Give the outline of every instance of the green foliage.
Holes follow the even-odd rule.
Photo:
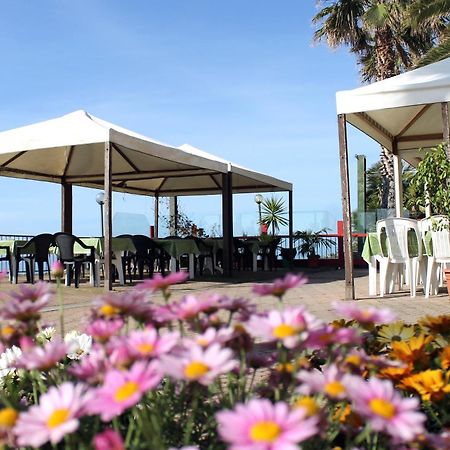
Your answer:
[[[429,203],[433,214],[450,214],[450,191],[449,187],[450,179],[450,163],[447,159],[444,145],[441,144],[427,152],[423,160],[418,164],[416,172],[411,181],[411,189],[415,192],[416,196],[415,200],[420,208],[425,208]]]
[[[300,231],[295,231],[294,236],[295,241],[300,241],[298,245],[298,250],[301,255],[309,257],[316,256],[321,248],[331,249],[333,245],[332,241],[326,237],[321,236],[328,233],[329,229],[327,228],[323,228],[317,231],[308,230]]]
[[[262,208],[262,213],[261,222],[267,226],[272,228],[272,236],[278,231],[280,226],[285,226],[288,224],[288,220],[285,217],[287,210],[283,198],[276,198],[274,195],[268,198],[264,198],[261,204]]]

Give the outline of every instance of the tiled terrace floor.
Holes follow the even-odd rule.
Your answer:
[[[413,322],[426,315],[450,314],[450,300],[446,289],[441,290],[440,295],[426,299],[421,292],[416,298],[410,298],[408,292],[397,293],[383,298],[368,296],[368,280],[367,271],[361,270],[356,272],[355,280],[357,303],[362,306],[372,306],[387,307],[395,311],[401,319],[407,322]],[[344,299],[344,272],[340,270],[323,270],[305,271],[310,280],[308,284],[292,290],[287,293],[285,300],[286,305],[305,305],[309,311],[326,321],[330,321],[336,318],[331,305],[332,301]],[[233,297],[254,298],[262,310],[275,307],[276,301],[273,297],[254,297],[251,293],[252,284],[259,282],[267,282],[284,275],[285,271],[279,270],[275,272],[240,273],[232,280],[206,278],[202,280],[188,282],[173,287],[173,298],[179,298],[184,295],[212,292],[220,293]],[[66,330],[74,329],[83,330],[86,317],[89,313],[90,305],[94,297],[103,294],[103,288],[92,288],[87,283],[83,283],[78,290],[72,287],[64,287],[65,316]],[[54,325],[57,321],[56,297],[44,314],[44,321]],[[0,286],[0,290],[4,291],[17,288],[4,281]],[[129,285],[125,287],[115,286],[114,290],[130,289]],[[162,297],[155,295],[155,301],[162,301]]]

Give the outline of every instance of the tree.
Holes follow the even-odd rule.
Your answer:
[[[416,0],[412,5],[410,9],[410,14],[412,18],[414,26],[424,28],[432,26],[438,30],[436,38],[437,42],[435,46],[428,51],[423,58],[421,58],[416,67],[421,67],[441,60],[450,57],[450,29],[449,25],[450,17],[450,0]]]
[[[287,219],[284,217],[287,213],[283,198],[276,198],[275,196],[271,196],[271,197],[263,199],[262,205],[262,213],[261,222],[269,227],[272,227],[272,235],[275,235],[275,232],[279,230],[280,225],[285,227],[288,223]]]
[[[318,27],[313,37],[317,42],[325,39],[330,47],[347,46],[356,56],[363,82],[386,79],[398,74],[409,68],[434,45],[437,30],[433,27],[413,27],[413,23],[410,19],[410,12],[409,8],[415,0],[321,0],[321,4],[326,5],[312,20]],[[386,148],[382,147],[380,158],[380,172],[383,179],[382,202],[381,207],[386,208],[395,208],[395,196],[393,160],[392,155]]]

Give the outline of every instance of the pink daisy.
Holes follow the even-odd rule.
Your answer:
[[[304,343],[304,347],[310,349],[322,349],[334,344],[345,345],[359,345],[362,340],[358,329],[354,328],[337,328],[327,324],[326,324],[318,328],[310,331],[307,338]]]
[[[371,324],[384,324],[391,323],[397,320],[397,316],[390,309],[379,309],[372,307],[362,309],[347,301],[345,302],[333,302],[334,309],[337,314],[347,319],[354,320],[364,325]]]
[[[356,412],[367,418],[372,429],[379,432],[383,431],[402,442],[408,442],[414,439],[418,435],[424,432],[424,423],[427,417],[418,411],[419,405],[419,401],[415,398],[403,398],[396,392],[392,383],[387,380],[380,380],[376,378],[371,378],[367,381],[358,379],[347,386],[349,395],[353,403],[353,407]]]
[[[165,353],[167,353],[177,344],[179,337],[179,333],[175,332],[172,332],[159,336],[157,332],[154,328],[145,328],[147,329],[136,331],[132,331],[127,338],[127,344],[133,353],[139,358],[157,357]]]
[[[106,373],[104,383],[101,387],[96,390],[94,397],[88,406],[89,412],[93,414],[100,414],[102,421],[108,421],[121,414],[128,408],[137,404],[145,393],[158,385],[162,378],[160,367],[158,362],[154,361],[147,363],[140,361],[134,364],[128,371],[121,371],[113,369]]]
[[[97,319],[88,324],[86,328],[86,333],[92,336],[94,340],[101,342],[105,342],[109,340],[113,336],[121,329],[124,323],[122,319],[118,318],[110,320]]]
[[[53,292],[49,284],[43,282],[39,282],[34,285],[29,286],[20,284],[18,292],[12,292],[8,295],[12,298],[0,308],[0,318],[7,320],[13,319],[15,320],[22,321],[37,320],[40,316],[40,311],[48,304],[51,299]]]
[[[64,276],[64,266],[62,262],[58,260],[57,260],[51,264],[51,273],[54,278],[63,278]]]
[[[94,437],[93,442],[94,450],[125,450],[125,446],[122,438],[119,433],[111,429],[107,429],[99,433]]]
[[[356,377],[339,371],[335,365],[331,365],[327,367],[324,367],[322,371],[315,369],[311,371],[301,371],[297,374],[297,378],[302,384],[297,390],[297,392],[307,395],[318,393],[324,393],[330,398],[340,400],[347,397],[347,385],[352,382],[353,382]]]
[[[105,372],[111,367],[105,353],[104,349],[98,346],[94,346],[90,353],[82,358],[78,363],[68,368],[69,373],[70,373],[79,379],[93,385],[96,385],[103,382]]]
[[[132,290],[119,293],[108,293],[96,299],[94,305],[96,308],[99,315],[105,318],[112,318],[120,315],[123,316],[130,316],[138,320],[144,320],[148,317],[151,316],[152,306],[145,296],[147,296],[146,291]]]
[[[290,308],[283,311],[270,311],[267,316],[252,316],[247,324],[248,331],[254,336],[270,341],[281,341],[286,348],[293,348],[306,338],[310,329],[314,329],[321,325],[321,322],[309,313],[305,311],[304,307]]]
[[[233,410],[222,411],[216,414],[218,425],[218,430],[222,440],[230,444],[229,450],[298,450],[298,444],[318,433],[318,418],[314,416],[305,419],[306,412],[302,407],[291,411],[287,403],[281,402],[274,404],[265,399],[254,399],[245,404],[237,404]]]
[[[281,299],[286,292],[286,291],[295,287],[303,285],[307,283],[307,278],[302,275],[287,274],[284,278],[276,279],[273,283],[269,284],[255,284],[252,289],[254,293],[263,296],[272,295]]]
[[[60,442],[66,434],[74,432],[79,426],[79,417],[84,414],[86,404],[89,400],[90,396],[83,385],[76,385],[67,382],[57,387],[50,387],[47,393],[41,395],[38,405],[31,406],[28,411],[21,413],[14,429],[19,446],[29,446],[37,448],[49,441],[53,444]]]
[[[176,355],[163,355],[161,358],[162,366],[165,373],[176,379],[191,381],[196,381],[204,385],[208,385],[212,383],[218,375],[229,372],[236,367],[237,363],[232,357],[232,351],[228,349],[222,349],[219,344],[214,344],[205,349],[193,342],[189,345],[186,345],[186,350]]]
[[[182,298],[180,302],[172,303],[170,306],[177,319],[182,320],[189,320],[193,319],[198,316],[199,313],[204,312],[211,312],[215,310],[219,307],[219,301],[220,297],[217,295],[209,295],[205,297],[201,298],[197,297],[193,295],[187,295]]]
[[[214,343],[223,344],[229,340],[233,337],[234,331],[232,328],[226,328],[216,329],[210,326],[206,331],[199,335],[193,337],[194,342],[202,347],[207,347]]]
[[[166,292],[169,287],[173,285],[185,282],[188,278],[188,272],[174,272],[166,276],[163,276],[158,273],[154,274],[153,278],[145,281],[139,284],[138,288],[143,289],[150,289],[151,292],[155,292],[159,290]]]
[[[56,366],[56,364],[67,356],[68,346],[63,342],[57,339],[55,339],[46,343],[41,347],[39,346],[35,346],[23,352],[21,357],[15,364],[17,368],[24,368],[30,370],[37,370],[46,371]]]

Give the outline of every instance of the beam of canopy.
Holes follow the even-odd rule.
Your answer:
[[[432,147],[443,141],[441,102],[450,102],[450,58],[439,62],[401,74],[397,76],[355,89],[336,93],[337,113],[346,115],[346,120],[384,146],[391,151],[398,152],[401,157],[415,166],[423,157],[419,149]]]
[[[95,117],[81,110],[53,119],[6,131],[0,133],[0,175],[13,177],[47,181],[103,189],[104,183],[104,153],[105,143],[111,143],[112,159],[112,190],[144,195],[174,196],[214,194],[222,194],[222,174],[232,171],[234,193],[260,191],[264,192],[292,190],[292,184],[241,167],[187,145],[177,148],[157,141]]]

